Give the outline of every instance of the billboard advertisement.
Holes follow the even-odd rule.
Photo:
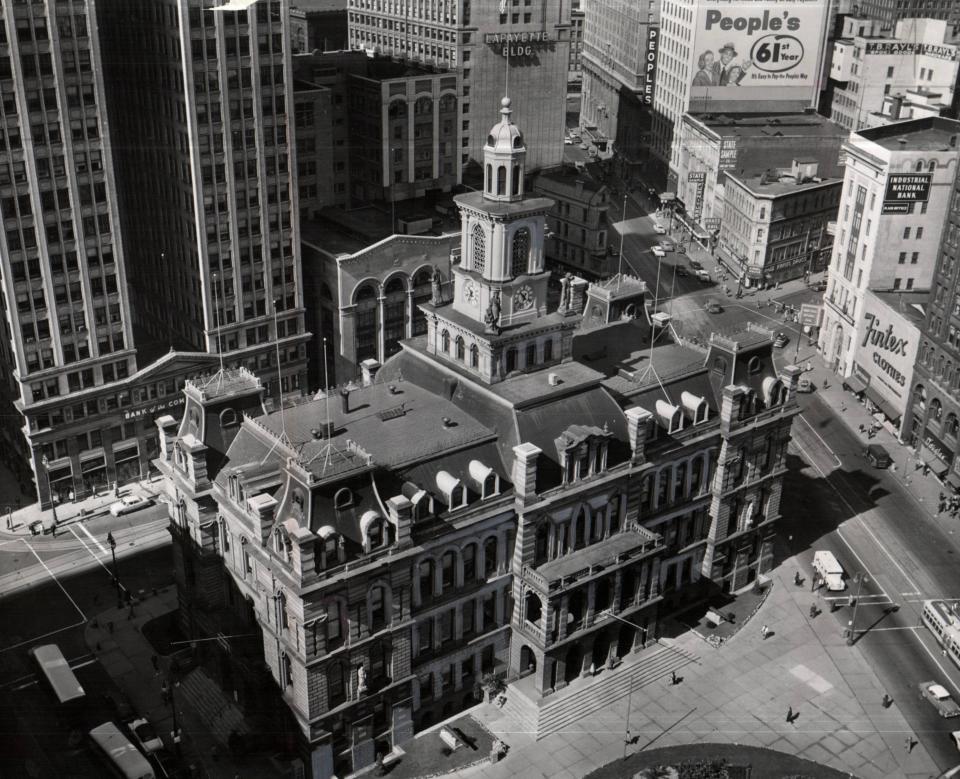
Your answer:
[[[820,52],[827,13],[827,0],[756,0],[752,2],[724,2],[720,0],[704,0],[697,4],[690,96],[691,110],[751,110],[751,102],[759,110],[767,110],[779,105],[789,110],[799,110],[815,103],[819,80]]]
[[[649,25],[647,33],[647,37],[646,50],[644,58],[645,77],[643,91],[643,99],[645,104],[652,104],[656,81],[657,55],[659,43],[659,26],[655,25]]]

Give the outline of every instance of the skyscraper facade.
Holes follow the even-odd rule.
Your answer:
[[[152,338],[184,349],[223,354],[226,363],[243,365],[264,379],[271,395],[297,391],[306,385],[306,358],[301,285],[295,155],[287,109],[293,105],[288,0],[240,0],[220,5],[204,0],[156,0],[134,3],[106,0],[97,5],[104,45],[109,117],[125,141],[116,151],[124,230],[134,239],[127,243],[130,288],[137,322]]]
[[[350,47],[380,53],[441,68],[460,69],[462,77],[460,164],[482,160],[487,128],[485,120],[506,90],[517,107],[517,118],[523,123],[531,151],[528,163],[531,170],[558,165],[562,160],[566,86],[568,76],[571,28],[569,4],[560,0],[506,0],[500,3],[465,0],[429,0],[425,2],[374,0],[349,0],[348,16]]]
[[[949,0],[883,0],[859,0],[855,4],[858,13],[863,16],[880,20],[891,30],[899,20],[913,18],[941,19],[947,21],[954,38],[960,31],[960,5]]]

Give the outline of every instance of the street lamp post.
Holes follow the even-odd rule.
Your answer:
[[[178,757],[181,755],[181,739],[180,728],[178,722],[176,702],[174,691],[179,685],[179,681],[174,680],[169,686],[170,701],[172,712],[172,727],[171,738],[174,744]]]
[[[56,510],[56,501],[52,492],[49,470],[49,461],[47,455],[44,454],[41,461],[45,471],[48,489],[48,495],[50,496],[52,516],[54,532],[58,523],[58,518]]]
[[[123,603],[122,602],[121,585],[119,580],[116,556],[115,552],[116,542],[111,532],[108,532],[107,541],[110,547],[112,558],[114,583],[115,583],[117,594],[117,604],[118,609],[122,608]]]
[[[861,572],[856,574],[855,579],[857,582],[857,594],[854,606],[852,618],[849,624],[848,635],[846,641],[847,645],[852,645],[856,639],[856,624],[857,610],[859,605],[861,592],[863,583],[869,580],[865,573]]]
[[[634,684],[634,678],[631,674],[628,695],[625,729],[623,758],[626,759],[628,746],[630,741],[629,731],[632,702],[632,695]],[[647,628],[636,624],[611,612],[607,612],[606,616],[611,617],[634,628],[643,632],[643,639],[645,645],[649,628]]]

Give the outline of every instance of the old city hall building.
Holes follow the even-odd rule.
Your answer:
[[[706,349],[672,342],[645,317],[645,283],[626,275],[592,285],[567,276],[558,309],[548,311],[543,249],[545,217],[553,201],[524,194],[526,145],[506,99],[484,146],[485,189],[457,196],[464,229],[450,295],[437,283],[430,301],[421,304],[428,332],[402,342],[400,352],[382,364],[365,360],[362,379],[323,395],[265,414],[259,380],[242,368],[187,383],[182,421],[161,417],[161,468],[170,509],[183,628],[207,648],[209,664],[232,669],[218,677],[245,701],[247,681],[268,670],[296,724],[302,758],[314,778],[357,772],[423,729],[475,704],[474,685],[487,671],[512,679],[528,676],[541,699],[594,668],[612,665],[657,636],[659,619],[716,588],[737,590],[770,568],[799,369],[774,369],[770,331],[745,330],[734,338],[714,336]],[[233,638],[253,631],[259,640]]]

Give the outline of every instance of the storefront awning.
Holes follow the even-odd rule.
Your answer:
[[[843,388],[848,389],[857,394],[863,393],[866,390],[867,386],[864,382],[854,375],[852,375],[842,380],[842,384]]]
[[[920,448],[920,457],[930,468],[935,473],[940,476],[946,473],[950,465],[946,462],[936,453],[925,444]]]
[[[901,418],[901,412],[895,408],[893,404],[886,399],[876,390],[868,385],[865,391],[866,397],[870,399],[878,408],[888,420],[894,422]]]

